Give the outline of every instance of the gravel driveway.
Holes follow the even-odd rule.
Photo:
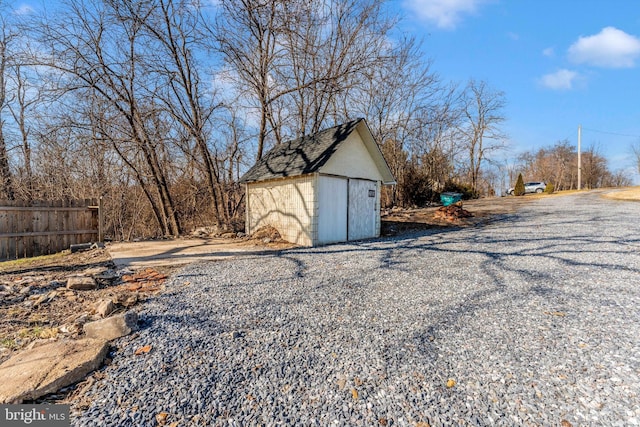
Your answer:
[[[137,334],[120,340],[112,363],[90,391],[91,407],[73,420],[73,425],[151,426],[158,420],[169,425],[360,425],[364,426],[515,425],[571,426],[586,425],[640,425],[640,203],[605,200],[593,193],[569,196],[545,198],[523,207],[520,212],[481,227],[433,231],[400,237],[191,265],[172,278],[167,292],[144,306],[140,315],[146,326]],[[133,351],[151,344],[151,352],[136,356]]]

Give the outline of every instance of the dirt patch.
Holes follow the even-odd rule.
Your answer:
[[[462,207],[462,203],[460,202],[453,205],[439,207],[434,214],[434,219],[442,219],[448,222],[454,222],[466,218],[470,218],[474,216],[472,213]]]
[[[529,195],[521,197],[500,197],[463,201],[456,207],[452,208],[456,213],[449,212],[440,205],[429,207],[410,209],[394,209],[383,211],[381,219],[382,231],[382,236],[391,236],[410,231],[454,227],[463,227],[474,226],[486,222],[504,215],[514,213],[522,206],[534,200],[549,196],[548,195]],[[464,213],[457,208],[464,209]]]

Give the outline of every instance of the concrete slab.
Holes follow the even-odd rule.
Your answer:
[[[80,340],[62,340],[23,351],[15,355],[0,365],[0,403],[18,404],[26,400],[33,400],[46,394],[51,393],[81,380],[89,373],[100,367],[108,351],[108,341],[88,339]]]
[[[259,246],[243,241],[234,241],[229,239],[215,238],[181,238],[177,239],[134,242],[120,242],[107,244],[107,249],[111,257],[118,268],[131,268],[135,269],[147,267],[170,266],[179,266],[199,261],[227,259],[231,257],[263,254],[282,249],[278,247],[272,247]]]

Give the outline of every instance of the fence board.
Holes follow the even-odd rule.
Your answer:
[[[99,209],[96,209],[97,200],[91,199],[68,201],[0,201],[0,260],[50,254],[67,249],[73,244],[95,242],[99,237]]]

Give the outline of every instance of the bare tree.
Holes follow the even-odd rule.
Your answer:
[[[603,187],[611,175],[610,171],[608,169],[606,159],[601,155],[597,146],[595,145],[590,145],[582,154],[582,179],[583,187],[587,189],[598,188]]]
[[[286,95],[289,112],[291,133],[296,136],[317,132],[328,124],[333,125],[345,120],[353,114],[353,108],[343,108],[362,91],[362,86],[371,81],[371,74],[395,61],[396,65],[408,60],[407,56],[414,46],[413,41],[399,41],[400,48],[394,49],[388,42],[389,33],[395,23],[395,19],[381,12],[382,1],[376,0],[313,0],[304,2],[288,2],[286,10],[290,21],[294,26],[284,33],[282,42],[285,58],[276,70],[275,79],[280,87],[293,89]]]
[[[100,107],[103,112],[91,116],[91,120],[103,120],[93,126],[99,126],[101,138],[107,139],[126,165],[131,168],[154,212],[158,224],[165,235],[178,235],[182,231],[169,187],[166,170],[162,164],[159,150],[163,141],[152,140],[153,116],[159,112],[151,100],[144,97],[144,86],[149,87],[142,64],[145,60],[144,39],[140,22],[122,19],[118,10],[100,2],[89,2],[70,0],[67,11],[58,21],[41,24],[40,38],[48,49],[48,59],[42,63],[67,75],[66,90],[82,91],[86,97]],[[142,8],[143,2],[136,6]]]
[[[6,123],[5,112],[7,109],[9,100],[7,97],[7,75],[12,57],[8,47],[17,36],[14,29],[3,11],[0,17],[0,173],[1,195],[10,200],[15,199],[13,178],[11,172],[9,164],[9,159],[5,128]]]
[[[40,85],[30,84],[25,68],[22,64],[16,63],[12,68],[12,72],[10,77],[13,83],[14,91],[14,103],[9,105],[9,109],[20,135],[23,160],[23,171],[21,191],[22,195],[21,197],[28,200],[33,198],[34,187],[33,183],[31,134],[32,130],[29,120],[29,116],[33,111],[34,107],[38,105],[42,100],[41,88],[42,80],[40,80]]]
[[[213,219],[219,223],[229,223],[230,212],[225,208],[223,175],[214,154],[210,148],[210,122],[213,112],[223,104],[214,101],[214,96],[205,96],[201,75],[196,58],[198,49],[205,49],[212,36],[207,30],[209,26],[200,12],[190,1],[156,0],[144,3],[141,8],[138,3],[108,2],[119,13],[120,19],[128,19],[140,24],[148,35],[150,53],[147,66],[150,73],[156,77],[155,86],[149,89],[149,96],[158,102],[178,127],[184,130],[186,138],[179,138],[185,141],[193,141],[196,150],[199,154],[201,169],[207,181],[215,215]]]
[[[640,141],[633,143],[630,147],[631,153],[633,157],[633,160],[635,163],[638,173],[640,173]]]
[[[503,92],[491,89],[485,81],[478,82],[472,79],[468,83],[463,95],[463,116],[465,121],[461,130],[461,135],[467,148],[468,170],[470,184],[473,190],[477,192],[482,163],[492,151],[503,149],[505,145],[506,136],[499,126],[505,121],[503,110],[505,106],[505,96]]]
[[[268,133],[268,126],[272,113],[272,105],[284,93],[272,87],[272,78],[278,59],[282,54],[278,41],[281,33],[286,30],[287,22],[283,20],[283,9],[288,0],[221,0],[219,4],[220,13],[216,28],[217,41],[219,45],[219,50],[241,90],[254,100],[259,117],[259,124],[256,159],[261,159]]]
[[[455,124],[457,115],[455,87],[444,86],[437,75],[431,71],[431,63],[422,59],[419,50],[419,45],[414,39],[406,39],[381,52],[384,56],[375,67],[371,68],[361,81],[349,89],[345,102],[345,116],[361,115],[367,118],[375,139],[379,143],[397,181],[397,185],[385,190],[390,204],[414,205],[433,198],[434,192],[440,191],[453,172],[449,158],[450,150],[447,135]]]
[[[535,151],[523,153],[519,158],[521,165],[519,169],[530,179],[542,180],[553,184],[555,190],[568,190],[576,188],[577,182],[577,152],[575,147],[570,144],[568,140],[562,140],[549,147],[543,147]],[[600,154],[596,145],[592,145],[583,151],[582,170],[582,177],[585,188],[599,188],[605,186],[621,186],[626,185],[631,181],[619,171],[614,173],[609,170],[606,159]]]
[[[239,0],[222,0],[216,34],[220,51],[238,88],[251,103],[259,117],[256,158],[261,158],[268,138],[279,144],[285,135],[295,137],[318,131],[322,127],[345,119],[344,108],[350,90],[366,79],[371,70],[383,65],[390,51],[387,37],[395,21],[381,12],[382,0]]]

